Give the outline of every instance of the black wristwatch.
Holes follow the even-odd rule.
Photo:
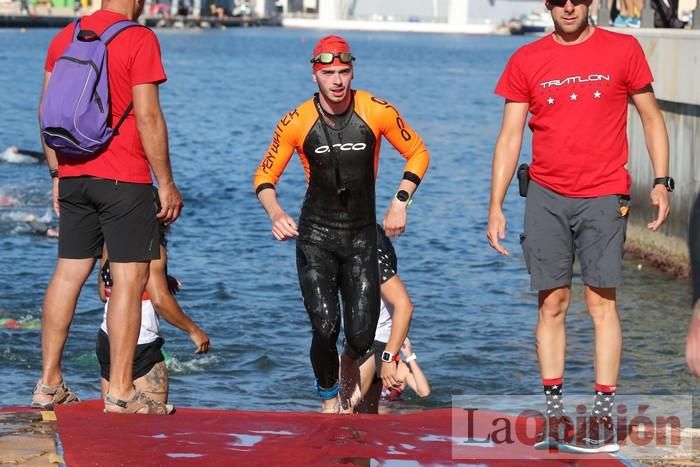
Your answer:
[[[408,192],[404,190],[400,190],[395,194],[396,199],[402,202],[406,202],[409,200],[410,196]]]
[[[50,169],[49,172],[51,178],[57,178],[59,174],[58,169]]]
[[[653,187],[654,187],[659,184],[660,184],[664,185],[668,192],[673,192],[675,187],[675,183],[673,178],[669,176],[665,176],[667,177],[659,177],[654,179],[653,183]]]

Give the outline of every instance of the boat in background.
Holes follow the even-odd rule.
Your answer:
[[[520,34],[529,34],[542,35],[553,30],[554,26],[551,15],[548,11],[540,12],[532,12],[519,18],[511,19],[508,23],[508,28],[511,34],[517,35]]]

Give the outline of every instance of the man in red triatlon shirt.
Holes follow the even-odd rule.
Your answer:
[[[487,236],[490,245],[501,254],[509,255],[500,242],[505,238],[506,221],[502,208],[506,192],[516,168],[527,116],[531,114],[529,126],[533,132],[533,146],[523,234],[520,239],[533,290],[538,290],[539,315],[536,332],[537,352],[547,405],[545,429],[539,433],[535,447],[542,449],[553,447],[576,453],[614,452],[619,449],[612,422],[613,406],[619,369],[622,344],[621,329],[616,307],[616,289],[621,283],[622,256],[629,208],[630,177],[626,167],[628,156],[626,129],[628,97],[639,112],[656,179],[651,190],[651,201],[658,209],[658,217],[647,225],[654,232],[663,224],[670,210],[668,192],[674,187],[668,172],[668,138],[664,121],[651,86],[652,76],[640,45],[633,36],[614,33],[589,25],[587,20],[592,0],[546,0],[556,28],[553,33],[522,47],[511,57],[496,88],[496,93],[505,98],[503,121],[494,152]],[[575,436],[562,405],[562,388],[565,357],[565,317],[570,301],[573,257],[580,261],[586,304],[594,324],[595,338],[595,398],[591,412]]]
[[[139,330],[142,294],[147,281],[150,260],[159,258],[158,222],[171,223],[178,219],[183,202],[173,180],[168,150],[167,130],[159,102],[158,85],[166,80],[156,35],[148,29],[136,25],[122,31],[107,46],[112,121],[116,123],[133,101],[133,108],[106,149],[91,159],[71,159],[44,147],[53,182],[54,209],[60,216],[60,232],[57,265],[45,296],[42,319],[42,341],[43,373],[35,388],[32,403],[33,407],[49,409],[58,404],[74,402],[78,397],[64,384],[60,365],[61,357],[80,291],[105,243],[109,249],[114,286],[112,290],[108,323],[111,354],[110,383],[104,411],[122,413],[167,413],[169,409],[134,389],[132,378],[132,366]],[[144,5],[142,0],[103,0],[101,10],[80,20],[81,31],[91,31],[99,35],[115,22],[139,18]],[[74,27],[73,23],[58,33],[49,47],[45,64],[44,91],[50,79],[56,63],[72,40]],[[157,212],[152,186],[151,169],[159,183],[158,194],[162,208]]]

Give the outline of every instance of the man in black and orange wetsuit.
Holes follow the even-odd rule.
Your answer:
[[[375,201],[375,185],[381,136],[385,137],[407,160],[403,177],[383,221],[388,236],[400,235],[405,229],[407,204],[429,166],[429,154],[421,139],[402,118],[394,106],[366,92],[350,89],[353,76],[352,54],[346,41],[337,36],[326,36],[319,41],[313,52],[313,79],[318,85],[319,93],[282,117],[276,128],[272,142],[255,174],[254,182],[256,193],[272,223],[272,233],[278,241],[297,237],[297,266],[301,290],[313,330],[310,356],[324,413],[337,411],[339,359],[336,344],[340,328],[339,291],[343,302],[343,318],[346,341],[344,356],[356,360],[371,349],[380,307],[380,283],[378,273]],[[274,188],[295,150],[299,155],[306,174],[308,186],[298,224],[279,206]]]

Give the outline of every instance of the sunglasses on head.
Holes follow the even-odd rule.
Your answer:
[[[325,53],[320,53],[315,57],[311,59],[310,63],[329,64],[333,63],[334,59],[337,57],[341,63],[346,64],[351,64],[355,59],[350,52],[341,52],[336,54],[329,52],[323,52]]]
[[[571,2],[573,6],[578,6],[587,3],[588,0],[548,0],[548,3],[553,6],[560,7],[564,7],[568,1],[572,1]]]

